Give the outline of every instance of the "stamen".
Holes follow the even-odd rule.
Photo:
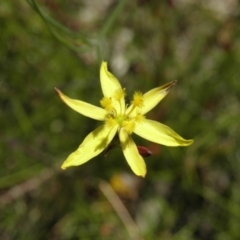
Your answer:
[[[130,110],[127,111],[126,115],[129,116],[130,116],[130,114],[135,110],[136,112],[136,108],[140,108],[139,109],[143,107],[144,103],[143,94],[140,92],[135,92],[133,96],[133,99],[131,103],[131,107]]]
[[[141,122],[142,121],[146,118],[145,117],[144,115],[139,114],[137,115],[136,115],[134,119],[135,119],[135,121]]]
[[[112,100],[111,98],[103,97],[101,101],[100,102],[101,106],[108,111],[113,109]]]
[[[133,96],[133,99],[132,104],[137,107],[141,108],[143,105],[143,94],[140,92],[135,92]]]
[[[116,119],[111,117],[107,117],[105,121],[105,124],[109,126],[110,127],[114,127],[117,123]]]
[[[130,134],[133,132],[135,125],[136,124],[132,121],[125,121],[123,127],[124,125],[124,129]]]

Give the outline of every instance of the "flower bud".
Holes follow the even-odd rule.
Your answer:
[[[143,157],[148,157],[152,155],[152,151],[145,147],[141,146],[137,146],[139,154]]]

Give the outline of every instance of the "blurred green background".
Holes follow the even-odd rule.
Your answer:
[[[0,4],[0,152],[0,238],[4,240],[49,239],[154,239],[175,240],[208,239],[225,240],[240,239],[240,140],[239,120],[240,116],[240,10],[239,0],[224,1],[150,0],[119,1],[111,0],[60,0],[16,1],[3,0]],[[63,104],[54,91],[54,87],[59,87],[67,96],[98,105],[102,96],[99,79],[99,68],[102,60],[107,60],[110,70],[127,90],[128,101],[135,90],[146,91],[176,79],[178,83],[163,101],[146,116],[168,125],[186,139],[194,139],[194,144],[185,148],[171,148],[154,144],[133,136],[138,145],[146,146],[155,153],[146,160],[148,172],[144,179],[136,177],[131,171],[120,149],[114,149],[105,157],[100,155],[82,166],[61,171],[60,166],[67,156],[77,148],[87,134],[97,127],[100,123],[78,114]]]

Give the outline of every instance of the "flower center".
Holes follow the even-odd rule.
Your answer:
[[[116,117],[117,123],[121,126],[122,126],[124,121],[125,121],[125,115],[119,115]]]
[[[108,113],[105,119],[105,124],[106,124],[112,127],[118,124],[120,128],[124,127],[126,131],[130,134],[133,132],[136,121],[139,121],[145,117],[141,114],[141,109],[143,105],[143,97],[142,93],[138,92],[134,93],[133,99],[130,106],[126,109],[127,105],[126,107],[124,99],[125,93],[125,89],[120,89],[115,91],[111,97],[104,97],[100,102],[101,105]]]

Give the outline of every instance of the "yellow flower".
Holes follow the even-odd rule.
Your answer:
[[[122,150],[125,157],[132,170],[136,175],[144,177],[146,173],[146,166],[144,160],[138,151],[137,147],[132,139],[131,134],[134,133],[150,141],[168,146],[187,146],[193,143],[193,140],[185,140],[170,128],[167,126],[155,121],[147,119],[144,115],[157,105],[168,93],[170,89],[177,82],[175,81],[153,89],[144,94],[136,91],[130,106],[125,104],[125,89],[122,88],[118,80],[108,71],[106,62],[102,62],[100,73],[100,79],[102,90],[104,96],[100,102],[102,107],[95,106],[82,101],[69,98],[56,88],[56,90],[62,100],[70,107],[74,110],[83,115],[103,122],[104,123],[87,136],[76,151],[69,155],[69,156],[62,165],[62,169],[65,169],[71,166],[78,166],[88,161],[102,152],[106,149],[117,133],[118,134]]]

